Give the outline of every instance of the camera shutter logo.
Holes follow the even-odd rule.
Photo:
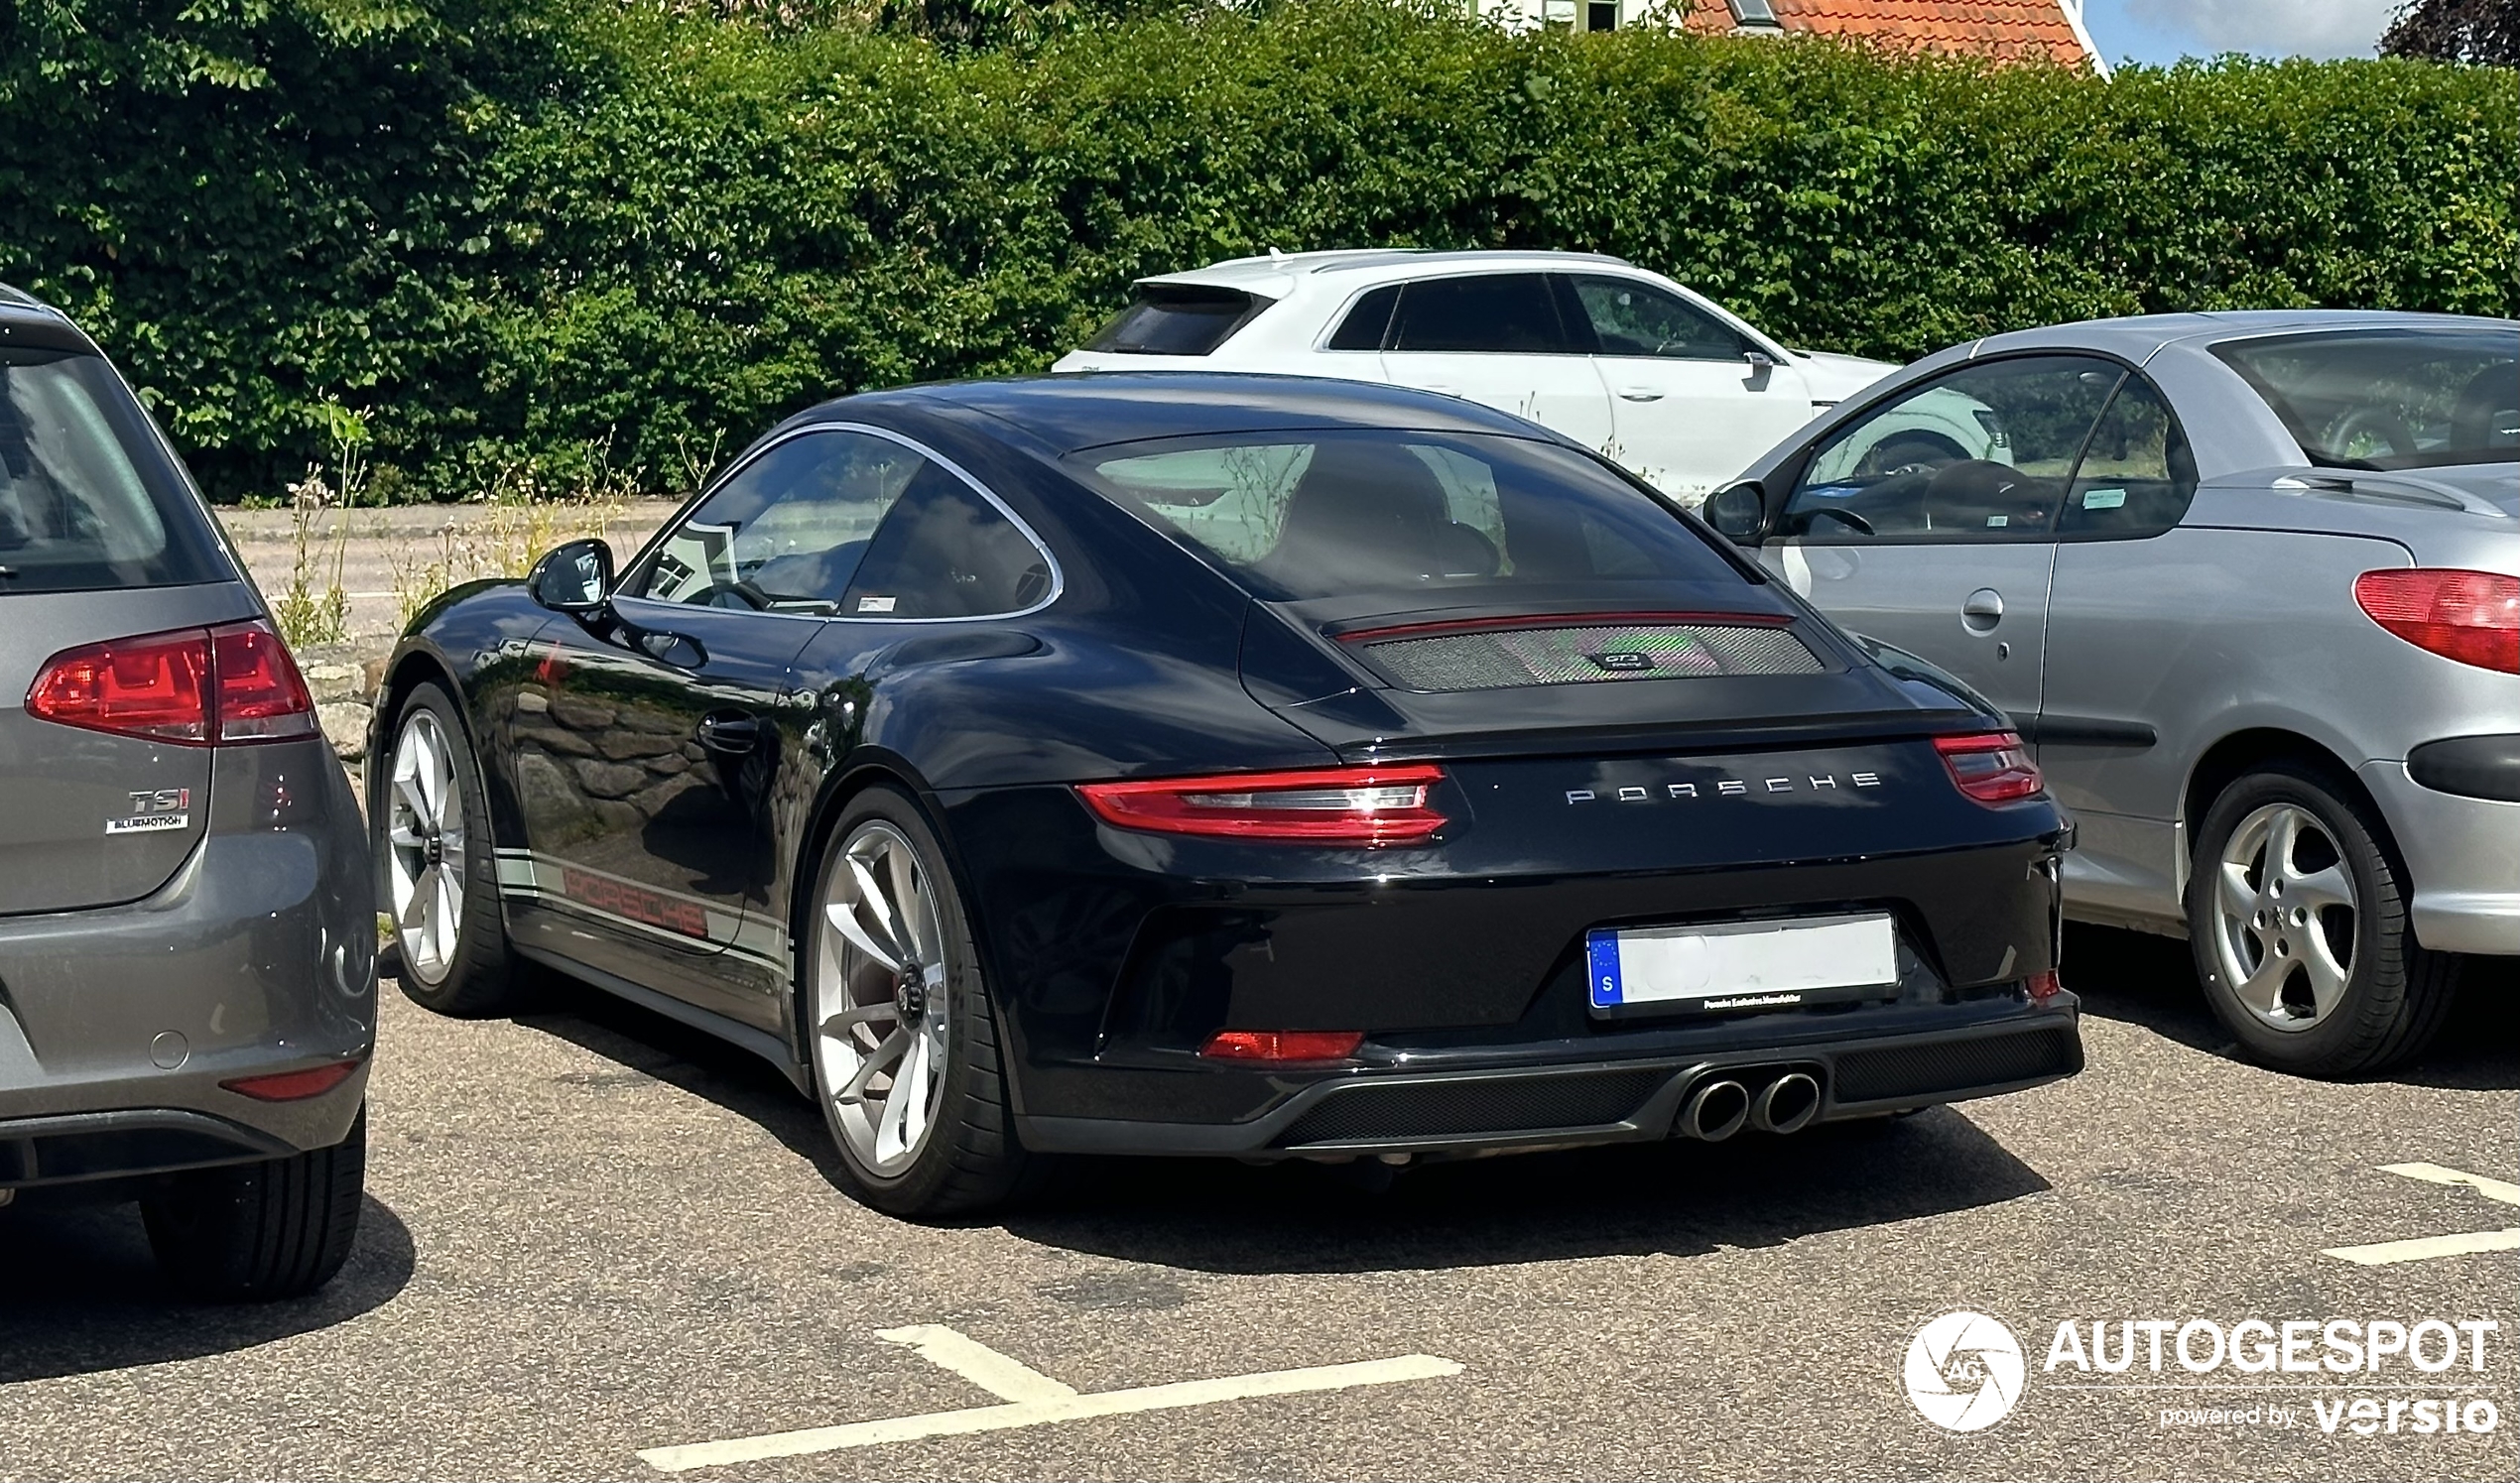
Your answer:
[[[1932,1319],[1912,1339],[1905,1358],[1904,1381],[1911,1402],[1930,1422],[1950,1431],[1966,1432],[1990,1426],[2008,1415],[2019,1400],[2025,1380],[2026,1363],[2017,1338],[2003,1322],[1978,1312],[1959,1310]]]

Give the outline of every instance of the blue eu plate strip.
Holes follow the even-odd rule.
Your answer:
[[[1587,933],[1587,954],[1591,1004],[1597,1008],[1615,1007],[1623,1002],[1618,935],[1614,931],[1597,930]]]

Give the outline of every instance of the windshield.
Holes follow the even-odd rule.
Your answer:
[[[2339,331],[2237,341],[2212,346],[2213,353],[2250,382],[2316,465],[2380,470],[2520,459],[2520,329],[2443,328]]]
[[[1374,592],[1474,591],[1508,602],[1543,586],[1599,588],[1606,597],[1651,597],[1655,586],[1671,583],[1744,585],[1745,575],[1704,538],[1653,497],[1574,449],[1511,436],[1388,431],[1287,432],[1107,446],[1072,454],[1106,494],[1159,528],[1185,539],[1268,598],[1302,600]]]
[[[229,574],[196,502],[165,456],[143,415],[102,360],[90,353],[0,348],[0,595],[179,584],[221,579]]]

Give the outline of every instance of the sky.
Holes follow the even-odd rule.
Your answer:
[[[2113,63],[2128,61],[2167,65],[2185,56],[2208,57],[2231,51],[2270,57],[2305,56],[2316,58],[2368,56],[2402,0],[2084,0],[2086,24],[2101,55]]]

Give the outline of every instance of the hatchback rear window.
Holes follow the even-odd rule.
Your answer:
[[[1604,589],[1603,596],[1643,596],[1654,583],[1744,585],[1742,570],[1659,500],[1573,449],[1511,436],[1385,431],[1338,431],[1183,438],[1093,448],[1072,455],[1104,493],[1152,524],[1189,542],[1268,598],[1291,600],[1429,590],[1482,589],[1500,601],[1547,586],[1554,601],[1570,588]]]
[[[2225,342],[2211,348],[2269,404],[2314,465],[2381,470],[2520,460],[2520,331],[2446,326],[2439,329],[2334,331]]]
[[[186,584],[222,579],[232,574],[207,526],[208,519],[127,392],[101,359],[91,354],[43,349],[0,348],[0,594]]]
[[[1090,352],[1193,356],[1208,355],[1273,300],[1229,289],[1169,285],[1139,285],[1131,304],[1103,328],[1086,347]]]

